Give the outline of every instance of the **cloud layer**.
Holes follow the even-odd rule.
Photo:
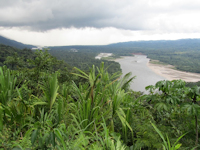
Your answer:
[[[150,40],[169,39],[192,38],[200,38],[200,1],[198,0],[119,0],[0,0],[0,34],[23,43],[41,45],[92,45],[107,44],[115,42],[131,41],[136,40]]]
[[[200,14],[200,2],[195,0],[186,1],[182,0],[111,0],[67,0],[0,0],[2,5],[0,5],[0,26],[7,27],[25,27],[29,29],[43,31],[58,28],[68,28],[73,27],[78,28],[91,27],[100,28],[111,27],[130,30],[157,30],[178,32],[182,32],[183,30],[187,32],[195,32],[200,30],[200,22],[198,18]]]

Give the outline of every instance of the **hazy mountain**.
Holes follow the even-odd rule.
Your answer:
[[[172,48],[176,48],[177,47],[182,48],[186,48],[191,47],[189,48],[196,47],[200,47],[200,39],[182,39],[178,40],[165,40],[149,41],[134,41],[126,42],[116,43],[108,45],[110,47],[132,47],[149,48],[170,48],[168,47]]]
[[[31,48],[29,49],[33,48],[36,48],[36,46],[31,45],[27,45],[13,40],[6,38],[2,36],[0,36],[0,44],[8,45],[14,47],[21,49],[26,48]]]
[[[99,51],[106,51],[115,50],[115,48],[121,49],[125,48],[142,49],[140,50],[149,49],[183,49],[181,50],[188,49],[186,50],[191,49],[200,50],[200,39],[182,39],[178,40],[166,40],[148,41],[137,41],[123,42],[106,45],[101,45],[83,46],[79,45],[65,46],[55,46],[47,47],[51,50],[70,50],[74,49],[78,50]],[[11,46],[22,49],[25,48],[37,48],[37,46],[29,45],[24,44],[7,38],[0,36],[0,44],[3,44]]]
[[[106,45],[100,46],[79,46],[75,45],[73,46],[55,46],[49,47],[49,49],[54,50],[69,50],[74,49],[81,50],[96,51],[100,51],[104,52],[106,51],[110,52],[114,51],[118,49],[124,49],[141,50],[150,50],[154,49],[170,50],[200,50],[200,39],[181,39],[179,40],[166,40],[148,41],[137,41],[123,42]]]

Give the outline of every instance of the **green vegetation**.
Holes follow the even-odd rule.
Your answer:
[[[155,64],[164,65],[168,65],[168,64],[161,62],[157,60],[150,60],[150,63]]]
[[[121,56],[114,54],[108,57],[104,57],[100,59],[102,60],[106,60],[113,61],[116,59],[121,58]]]
[[[0,44],[0,66],[2,66],[5,64],[2,62],[6,61],[7,58],[7,61],[10,61],[10,65],[13,65],[18,66],[14,64],[18,61],[15,59],[19,58],[17,59],[22,60],[26,61],[25,60],[33,57],[34,55],[34,54],[30,49],[26,49],[26,48],[22,50],[17,48],[11,47],[6,45]],[[21,57],[18,57],[19,56]]]
[[[199,60],[200,56],[200,39],[183,39],[185,40],[164,41],[166,40],[156,41],[143,41],[127,42],[112,44],[104,46],[71,46],[55,47],[51,47],[49,48],[53,51],[59,52],[57,50],[65,51],[69,51],[74,48],[78,50],[79,52],[88,53],[95,53],[96,55],[101,52],[102,53],[113,53],[118,56],[131,56],[135,53],[141,53],[147,55],[147,57],[153,60],[158,60],[161,62],[172,65],[177,69],[183,71],[198,73],[200,73],[200,64]]]
[[[177,54],[176,55],[176,51],[171,51],[173,52],[167,51],[159,51],[161,52],[156,51],[154,52],[147,52],[147,56],[152,59],[155,59],[165,63],[168,64],[175,66],[176,69],[184,71],[191,72],[200,73],[200,65],[199,61],[200,55],[200,51],[188,51],[183,53]]]
[[[95,56],[99,53],[93,52],[81,51],[73,52],[70,50],[49,50],[49,53],[56,57],[57,59],[65,61],[68,64],[73,67],[76,67],[80,69],[88,72],[90,67],[93,65],[100,67],[102,60],[95,59]],[[105,68],[109,69],[107,70],[110,74],[114,74],[116,72],[121,72],[120,64],[116,62],[113,61],[103,60],[104,62]]]
[[[68,64],[53,57],[46,51],[36,51],[32,58],[23,59],[23,65],[19,65],[21,60],[17,56],[13,65],[11,59],[6,58],[4,63],[8,65],[9,69],[5,66],[0,67],[0,149],[18,149],[23,150],[36,149],[77,150],[82,149],[101,150],[137,150],[186,149],[190,150],[199,148],[199,136],[200,87],[186,87],[185,82],[181,80],[167,81],[160,81],[155,85],[151,85],[145,88],[151,92],[147,95],[141,95],[140,92],[134,92],[129,87],[129,83],[134,79],[130,73],[121,78],[121,72],[109,73],[107,68],[103,62],[97,65],[91,65],[90,70],[84,70],[76,67],[72,70]],[[73,60],[79,60],[79,58]]]

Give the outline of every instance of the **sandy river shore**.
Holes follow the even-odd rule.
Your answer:
[[[151,63],[151,62],[150,60],[147,64],[148,67],[157,74],[164,77],[169,80],[174,80],[181,79],[187,82],[196,82],[200,81],[200,74],[187,72],[180,71],[173,69],[172,70],[173,66],[169,65],[164,65]]]
[[[200,81],[200,74],[196,73],[192,73],[188,72],[180,71],[173,69],[174,67],[170,65],[164,65],[157,63],[153,63],[151,62],[156,62],[156,60],[152,60],[154,61],[148,61],[147,65],[152,71],[161,76],[167,79],[168,80],[176,80],[181,79],[187,82],[196,82]],[[112,53],[100,53],[99,55],[95,57],[97,59],[101,59],[103,57],[108,57],[112,55]],[[113,60],[117,62],[120,60],[124,58],[122,57],[118,59]]]

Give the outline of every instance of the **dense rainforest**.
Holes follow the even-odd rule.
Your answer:
[[[146,87],[150,94],[144,94],[132,91],[129,87],[130,82],[134,80],[130,73],[120,78],[121,72],[109,72],[106,66],[104,62],[100,62],[96,66],[91,63],[90,69],[86,70],[75,67],[71,68],[70,64],[66,63],[68,55],[62,54],[66,58],[65,62],[54,57],[47,51],[40,51],[30,52],[28,56],[24,52],[16,50],[12,55],[6,57],[0,68],[0,149],[27,150],[32,149],[45,150],[49,149],[64,150],[81,150],[85,149],[98,150],[162,150],[172,150],[179,149],[184,150],[199,149],[199,136],[200,88],[196,86],[187,87],[185,82],[181,80],[167,81],[159,81],[154,85],[150,85]],[[75,52],[69,52],[73,58],[79,54]],[[82,58],[88,58],[83,53]],[[7,47],[11,50],[13,48]],[[76,60],[71,58],[74,62]]]
[[[118,56],[123,56],[132,55],[135,53],[141,53],[147,55],[147,57],[151,59],[158,60],[167,64],[173,65],[176,69],[184,71],[191,72],[200,73],[200,64],[199,60],[200,56],[200,39],[184,39],[180,40],[168,41],[163,40],[157,41],[140,41],[126,42],[113,44],[102,46],[68,46],[52,47],[48,47],[53,51],[59,50],[63,52],[69,51],[72,49],[76,49],[81,52],[87,52],[96,53],[105,52],[110,53],[114,53],[115,57]],[[61,54],[56,54],[59,55]]]
[[[89,71],[89,68],[93,65],[100,67],[101,61],[102,60],[96,59],[95,60],[95,55],[96,57],[98,53],[94,52],[75,51],[69,50],[70,51],[60,50],[49,50],[49,53],[56,57],[57,59],[62,60],[68,64],[73,67],[76,67],[80,69],[85,71]],[[106,68],[107,68],[109,73],[112,74],[116,72],[121,72],[120,64],[118,63],[117,62],[104,60],[104,64]]]
[[[2,44],[0,44],[0,66],[2,66],[4,62],[4,60],[5,62],[7,58],[8,59],[12,57],[17,59],[18,58],[18,54],[22,59],[23,60],[25,60],[29,58],[33,57],[34,54],[31,49],[24,48],[23,50],[13,47]]]
[[[17,48],[1,44],[0,45],[0,66],[3,66],[5,63],[10,69],[14,69],[28,67],[27,64],[29,64],[25,61],[29,60],[34,59],[38,56],[40,59],[44,59],[45,55],[47,55],[49,60],[50,58],[52,62],[53,60],[54,62],[54,71],[58,70],[59,69],[63,69],[63,67],[67,67],[69,72],[73,71],[73,67],[77,67],[80,69],[88,72],[90,67],[90,66],[94,65],[99,67],[101,63],[101,60],[95,59],[96,54],[98,53],[85,52],[87,53],[81,52],[61,51],[51,51],[45,50],[47,51],[43,54],[37,51],[35,54],[33,50],[25,48],[21,50]],[[121,72],[120,64],[113,61],[106,61],[105,59],[104,63],[107,70],[110,74],[112,74],[116,72]],[[52,55],[48,55],[48,52],[49,53],[53,54]],[[29,65],[30,69],[31,65]]]

